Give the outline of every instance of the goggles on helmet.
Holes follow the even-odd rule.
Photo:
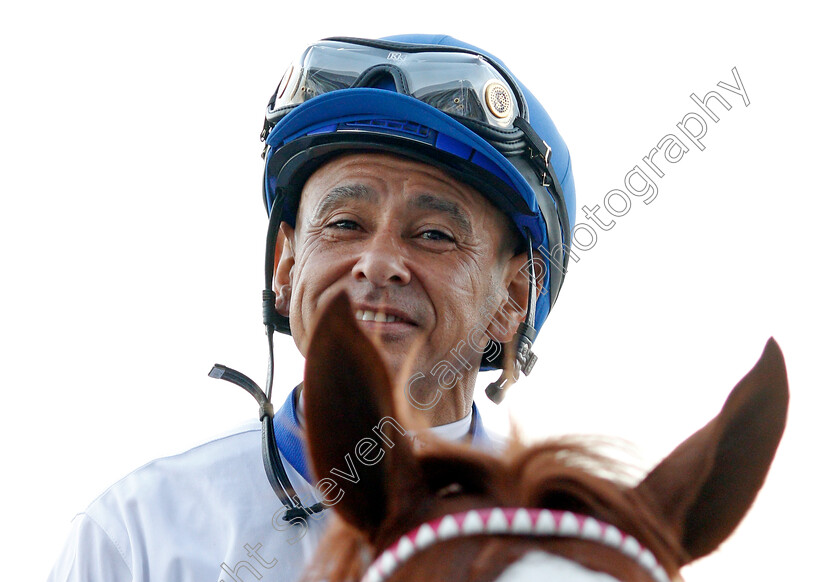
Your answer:
[[[399,93],[413,97],[447,114],[485,126],[500,129],[512,129],[516,117],[527,117],[527,108],[521,92],[509,75],[486,56],[456,47],[410,44],[386,41],[375,41],[342,37],[323,40],[307,47],[298,61],[289,66],[268,106],[265,133],[295,106],[328,92],[361,86],[372,87],[379,83],[390,85]]]

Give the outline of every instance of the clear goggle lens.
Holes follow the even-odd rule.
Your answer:
[[[268,113],[281,113],[285,109],[326,93],[355,86],[362,77],[366,77],[360,86],[368,86],[389,74],[388,67],[397,67],[402,74],[395,77],[396,91],[407,94],[448,114],[460,116],[497,127],[508,128],[521,113],[516,92],[495,66],[483,57],[472,53],[437,51],[409,52],[336,41],[323,41],[307,47],[298,63],[290,65],[280,83]]]

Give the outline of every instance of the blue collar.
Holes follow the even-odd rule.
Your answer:
[[[278,449],[285,460],[291,464],[297,472],[305,478],[308,482],[312,483],[312,477],[307,466],[305,448],[302,439],[302,431],[297,419],[295,390],[292,390],[280,409],[276,412],[273,422]],[[484,450],[489,450],[493,449],[493,443],[485,429],[476,405],[473,402],[472,407],[473,420],[470,429],[473,445]]]

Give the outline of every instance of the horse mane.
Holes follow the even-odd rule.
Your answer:
[[[412,516],[416,524],[445,514],[473,508],[467,499],[459,504],[459,496],[482,495],[509,506],[561,509],[587,515],[611,524],[635,538],[652,552],[672,579],[679,579],[678,569],[685,557],[679,542],[657,518],[634,488],[634,467],[603,452],[604,446],[613,442],[583,437],[567,436],[528,446],[515,434],[501,454],[490,454],[462,444],[448,442],[432,437],[423,438],[422,448],[416,452],[428,491],[428,500],[419,516]],[[369,540],[362,532],[338,518],[334,519],[322,542],[304,581],[346,582],[360,580],[371,560],[408,530],[406,516],[389,516],[376,540]]]

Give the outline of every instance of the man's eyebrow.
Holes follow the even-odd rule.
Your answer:
[[[453,201],[429,194],[421,194],[411,200],[410,206],[422,209],[435,211],[443,213],[449,216],[465,232],[472,234],[472,227],[467,215],[459,204]]]
[[[375,202],[379,199],[376,192],[364,184],[346,184],[333,187],[320,202],[316,208],[313,214],[312,220],[316,222],[323,216],[327,214],[336,207],[349,201],[358,200],[369,202]]]

